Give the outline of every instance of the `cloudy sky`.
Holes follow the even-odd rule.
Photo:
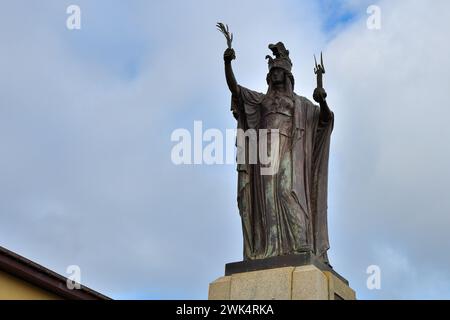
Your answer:
[[[16,252],[64,275],[68,265],[80,265],[82,283],[116,299],[206,299],[209,283],[223,274],[224,264],[242,259],[242,236],[236,201],[236,174],[234,165],[197,165],[175,166],[171,160],[171,133],[180,127],[192,131],[195,119],[203,121],[203,127],[224,130],[236,127],[229,109],[230,96],[224,80],[222,55],[227,43],[214,27],[217,20],[228,23],[235,35],[234,46],[237,56],[234,66],[238,83],[258,91],[265,91],[267,44],[283,41],[291,53],[297,93],[311,99],[315,83],[312,55],[323,50],[327,72],[323,79],[336,120],[330,156],[329,215],[331,248],[330,257],[335,270],[348,279],[360,299],[450,299],[450,200],[447,189],[450,178],[450,92],[450,46],[447,40],[450,27],[450,3],[446,0],[374,1],[193,1],[45,0],[41,1],[3,0],[0,13],[0,245]],[[76,3],[81,9],[81,30],[66,29],[66,7]],[[381,30],[367,29],[367,6],[374,4],[381,8]],[[366,284],[370,264],[381,268],[381,290],[369,290]]]

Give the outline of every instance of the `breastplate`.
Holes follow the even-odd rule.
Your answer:
[[[279,96],[264,100],[261,105],[261,123],[260,128],[267,129],[279,129],[280,134],[290,137],[292,136],[292,126],[294,111],[294,105],[292,100],[286,97]]]

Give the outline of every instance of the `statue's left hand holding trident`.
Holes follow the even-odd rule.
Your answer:
[[[227,43],[227,48],[224,53],[225,73],[227,84],[230,90],[233,95],[239,95],[239,87],[236,80],[232,69],[231,62],[232,60],[236,59],[235,51],[232,47],[233,35],[234,34],[230,33],[228,25],[219,22],[216,26],[221,33],[225,36]]]
[[[323,60],[323,56],[321,52],[319,65],[314,54],[315,65],[314,72],[317,78],[317,86],[313,94],[313,99],[320,104],[320,118],[324,121],[328,121],[332,117],[332,113],[330,109],[326,100],[327,94],[323,86],[323,74],[325,74],[325,70]]]

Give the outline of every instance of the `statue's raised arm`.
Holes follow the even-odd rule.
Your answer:
[[[233,35],[229,30],[228,25],[224,25],[223,23],[217,23],[217,27],[220,32],[223,33],[227,41],[227,48],[224,53],[225,73],[227,84],[232,94],[237,95],[239,94],[239,87],[235,78],[232,68],[231,61],[235,59],[236,57],[234,49],[232,49],[232,45]]]

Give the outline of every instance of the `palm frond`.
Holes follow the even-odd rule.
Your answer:
[[[218,22],[216,25],[217,29],[224,35],[227,41],[227,45],[229,49],[230,48],[232,47],[233,35],[234,34],[230,33],[228,25]]]

